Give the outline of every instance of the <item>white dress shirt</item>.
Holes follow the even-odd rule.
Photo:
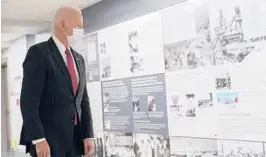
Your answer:
[[[54,36],[52,36],[52,38],[54,41],[59,51],[60,52],[65,63],[67,66],[67,58],[66,54],[65,50],[66,52],[66,47]],[[76,63],[74,59],[73,54],[71,53],[73,60],[75,70],[78,83],[79,81],[79,76],[76,65],[75,63]],[[34,140],[32,141],[34,145],[45,140],[45,138],[40,139]],[[68,47],[69,51],[71,51],[70,47],[69,49]]]

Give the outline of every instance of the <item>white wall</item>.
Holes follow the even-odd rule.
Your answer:
[[[7,63],[8,91],[8,97],[10,116],[10,132],[11,144],[11,148],[19,150],[24,150],[24,147],[18,146],[20,137],[20,133],[22,125],[22,119],[20,110],[20,106],[16,104],[16,99],[17,99],[21,98],[19,94],[11,94],[14,90],[14,78],[19,77],[21,78],[21,82],[22,82],[23,74],[23,70],[22,65],[26,55],[27,51],[27,40],[26,36],[24,36],[14,41],[9,48],[2,53],[1,58],[3,59],[7,59]],[[49,39],[51,35],[50,33],[41,33],[35,35],[35,43],[39,43],[45,41]],[[20,88],[19,91],[21,90],[21,86],[17,88]]]
[[[8,91],[8,100],[10,116],[10,128],[11,148],[12,148],[16,150],[23,150],[26,148],[19,146],[18,147],[20,137],[20,133],[22,125],[22,119],[20,110],[20,106],[16,104],[17,99],[21,98],[19,94],[14,94],[14,78],[19,77],[21,78],[21,82],[22,82],[23,74],[23,70],[22,65],[26,55],[27,51],[27,40],[26,36],[24,36],[12,42],[11,46],[1,54],[1,58],[3,59],[7,59],[7,63]],[[49,39],[51,35],[50,33],[41,33],[35,35],[35,39],[36,43],[39,43],[45,41]],[[19,92],[21,90],[21,86],[17,88],[19,88]]]
[[[51,37],[51,33],[39,33],[41,34],[36,34],[35,39],[36,43],[40,43],[41,42],[46,41]]]
[[[10,129],[11,147],[17,149],[15,148],[19,149],[18,145],[22,123],[22,119],[20,110],[20,106],[16,104],[16,99],[19,99],[20,95],[18,94],[11,94],[14,90],[14,78],[19,77],[22,79],[23,70],[22,65],[23,62],[27,52],[26,45],[26,38],[25,36],[18,39],[12,43],[10,47],[5,51],[1,57],[3,60],[3,58],[7,59],[7,67],[8,87],[8,100],[10,116]]]

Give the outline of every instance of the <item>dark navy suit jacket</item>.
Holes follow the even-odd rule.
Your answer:
[[[23,120],[23,125],[21,133],[20,144],[22,145],[26,145],[26,151],[29,152],[32,147],[33,149],[32,141],[38,139],[45,138],[49,145],[53,156],[62,157],[67,153],[71,146],[74,133],[74,123],[75,113],[78,113],[80,133],[80,139],[93,138],[93,126],[89,99],[86,86],[86,76],[85,63],[83,57],[72,49],[71,49],[79,75],[79,87],[76,95],[74,95],[71,80],[71,78],[66,65],[57,47],[52,38],[51,37],[48,41],[34,45],[29,49],[23,64],[23,79],[21,95],[21,109]]]

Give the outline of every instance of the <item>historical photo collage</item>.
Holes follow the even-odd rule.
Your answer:
[[[266,102],[263,98],[266,87],[263,71],[266,72],[266,62],[262,59],[266,57],[266,9],[266,0],[260,0],[193,0],[188,0],[183,2],[140,17],[111,26],[98,31],[86,37],[86,52],[85,56],[87,80],[87,87],[94,123],[95,136],[94,141],[95,152],[93,157],[266,157],[266,116],[263,117],[261,108]],[[249,89],[253,84],[255,89]]]

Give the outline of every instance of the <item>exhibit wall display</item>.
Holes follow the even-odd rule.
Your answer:
[[[161,16],[160,12],[155,12],[136,19],[101,30],[98,33],[98,42],[100,61],[100,71],[101,79],[105,80],[123,78],[137,76],[159,73],[164,72],[164,67],[162,39],[162,27]]]
[[[135,78],[129,78],[102,82],[103,111],[104,119],[104,129],[108,131],[142,132],[168,134],[167,115],[167,110],[165,105],[165,85],[164,74],[158,74],[154,75],[143,76]]]
[[[207,156],[232,157],[236,156],[247,157],[265,157],[266,129],[265,99],[266,95],[266,0],[189,0],[184,2],[95,32],[86,36],[84,54],[87,70],[87,85],[94,122],[96,157],[178,157],[183,156],[200,157]]]

